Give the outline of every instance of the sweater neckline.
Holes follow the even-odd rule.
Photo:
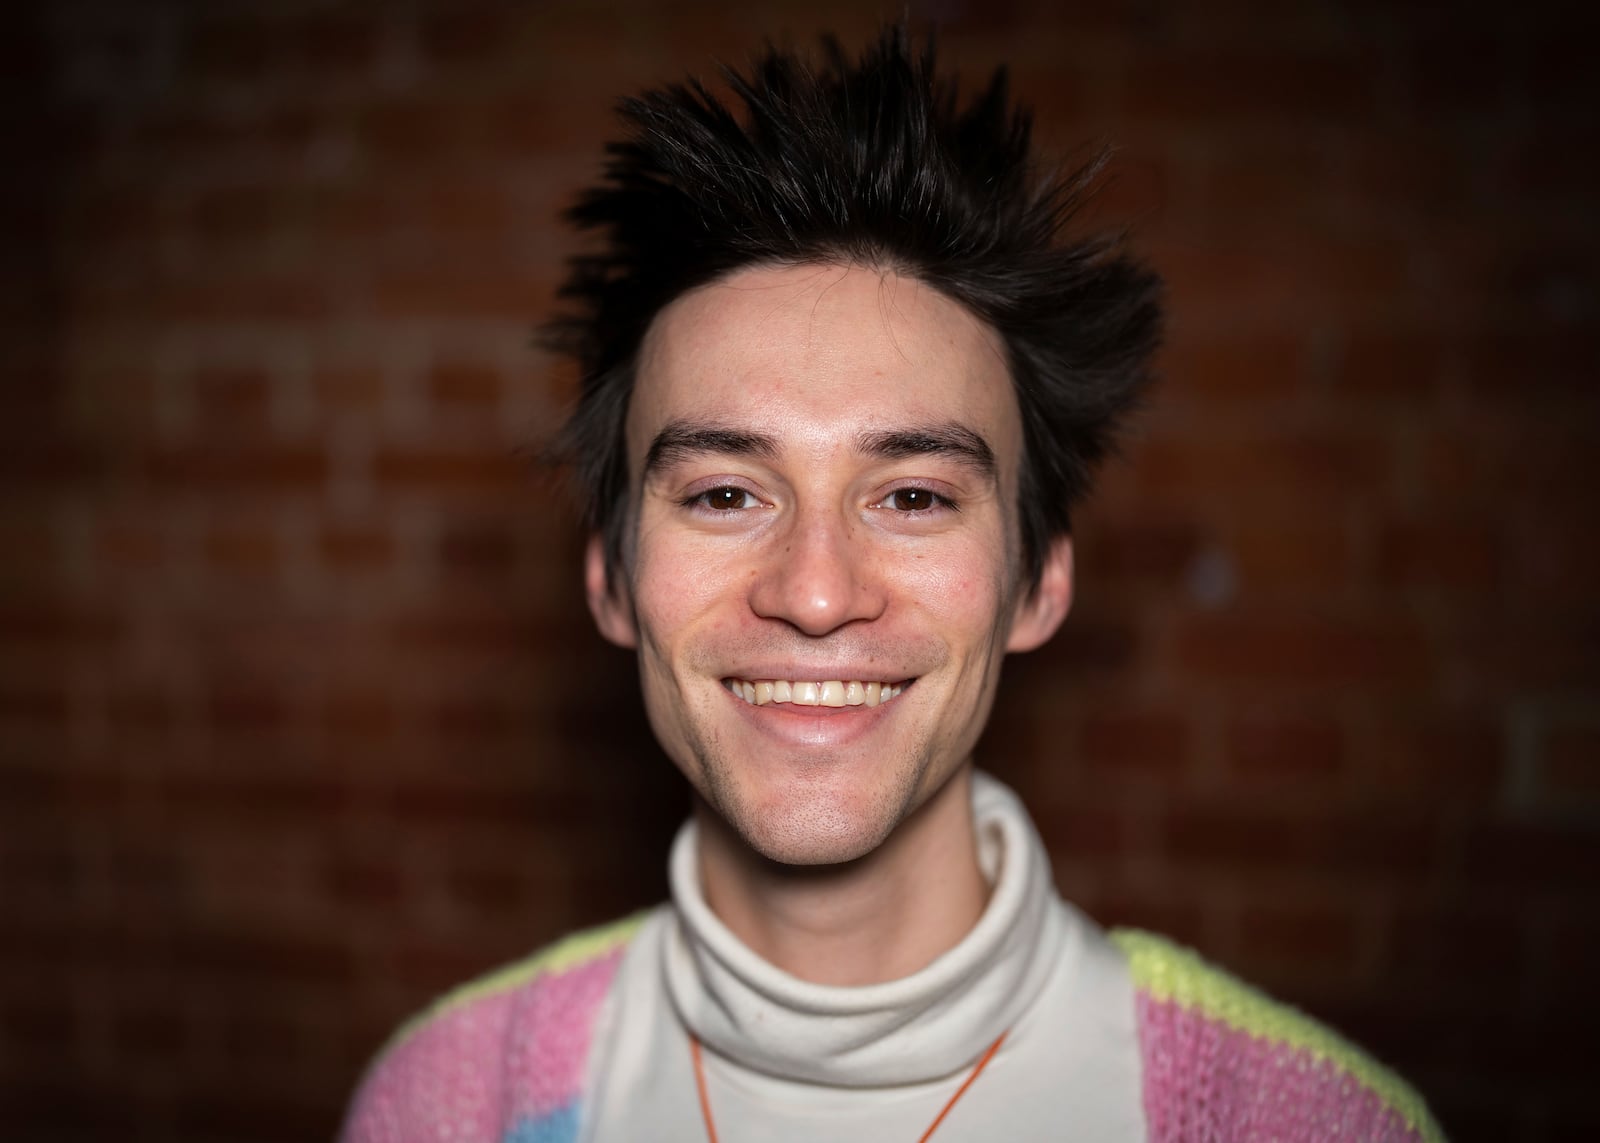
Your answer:
[[[711,912],[700,887],[697,827],[691,820],[677,833],[668,869],[676,921],[663,944],[663,977],[675,1009],[689,1030],[711,1050],[759,1072],[785,1079],[846,1087],[910,1084],[938,1079],[970,1066],[996,1037],[1014,1025],[1043,989],[1065,941],[1062,916],[1050,906],[1053,891],[1048,856],[1016,794],[987,774],[974,773],[972,801],[980,863],[992,888],[988,904],[974,928],[954,947],[917,972],[899,980],[859,987],[828,986],[803,981],[758,957]]]

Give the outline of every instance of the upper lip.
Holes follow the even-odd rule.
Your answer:
[[[721,676],[749,681],[772,680],[803,681],[823,681],[900,682],[917,676],[892,667],[868,667],[832,665],[820,666],[764,665],[740,667]]]

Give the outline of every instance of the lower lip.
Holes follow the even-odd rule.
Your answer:
[[[732,694],[725,686],[721,686],[724,696],[739,708],[741,715],[758,731],[797,745],[824,746],[842,746],[870,732],[904,696],[904,691],[888,702],[872,706],[814,706],[774,702],[758,706]]]

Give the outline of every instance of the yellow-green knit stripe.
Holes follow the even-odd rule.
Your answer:
[[[1428,1143],[1444,1143],[1444,1136],[1419,1095],[1400,1077],[1326,1027],[1289,1006],[1276,1001],[1207,962],[1196,953],[1155,934],[1133,929],[1116,929],[1109,935],[1128,957],[1134,985],[1155,1000],[1198,1010],[1207,1017],[1248,1034],[1305,1051],[1334,1063],[1373,1091]]]
[[[604,955],[628,941],[650,913],[646,910],[606,925],[572,934],[522,960],[502,968],[452,990],[400,1026],[379,1053],[380,1057],[392,1051],[422,1027],[456,1009],[480,999],[514,989],[541,974],[563,972]]]

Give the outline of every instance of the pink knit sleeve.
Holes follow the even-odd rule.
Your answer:
[[[642,914],[600,929],[576,934],[526,960],[454,992],[396,1035],[370,1068],[351,1103],[340,1143],[558,1143],[575,1138],[593,1032],[626,945],[643,919]]]
[[[495,1143],[500,1138],[508,1094],[502,1054],[515,993],[486,996],[444,1011],[403,1036],[375,1062],[355,1095],[341,1139],[348,1143],[431,1143],[448,1139],[462,1143]]]
[[[1335,1032],[1209,964],[1193,952],[1152,934],[1120,929],[1110,935],[1128,958],[1135,991],[1150,1143],[1311,1143],[1329,1139],[1361,1140],[1365,1143],[1443,1143],[1444,1137],[1420,1096],[1401,1078]]]

